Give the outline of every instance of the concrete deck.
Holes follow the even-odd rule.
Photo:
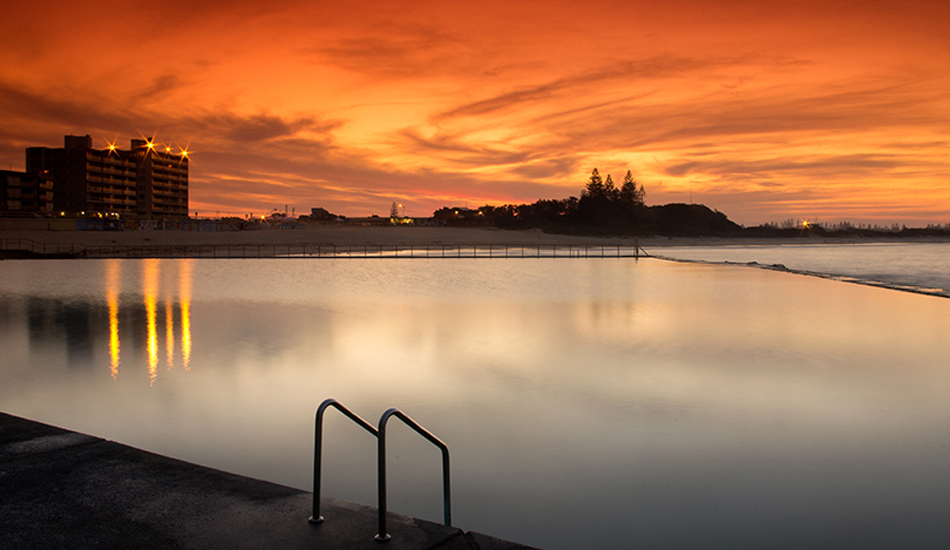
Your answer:
[[[376,508],[324,497],[320,502],[324,523],[314,526],[307,521],[312,507],[312,493],[187,463],[106,440],[0,413],[0,548],[35,549],[65,548],[232,549],[278,548],[285,550],[308,549],[437,550],[524,550],[530,547],[410,517],[390,514],[387,520],[391,541],[384,543],[374,542],[378,518]]]

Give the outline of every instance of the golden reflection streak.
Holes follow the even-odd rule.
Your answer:
[[[185,260],[180,264],[179,283],[180,287],[179,292],[181,322],[182,338],[182,354],[183,366],[185,370],[190,370],[190,360],[192,344],[190,320],[190,306],[192,287],[192,260]]]
[[[109,260],[107,263],[106,282],[107,298],[109,310],[109,335],[110,357],[110,369],[112,378],[116,380],[120,359],[120,345],[118,325],[118,317],[119,305],[118,301],[119,291],[119,284],[121,272],[121,265],[118,260]]]
[[[166,350],[167,368],[172,369],[174,365],[174,352],[175,346],[174,323],[174,303],[170,295],[166,295],[165,302]]]
[[[152,387],[157,376],[158,354],[158,341],[156,325],[156,312],[157,290],[159,271],[159,260],[151,259],[144,262],[143,290],[147,319],[148,365],[150,383]]]

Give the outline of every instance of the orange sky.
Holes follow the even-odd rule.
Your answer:
[[[62,146],[63,134],[92,134],[96,148],[154,133],[156,140],[192,149],[191,210],[204,215],[261,213],[289,205],[300,215],[316,205],[346,216],[388,215],[391,202],[403,203],[407,215],[426,216],[438,207],[530,202],[579,194],[594,166],[619,182],[628,168],[646,188],[648,205],[692,201],[714,207],[746,226],[791,218],[915,225],[950,222],[950,3],[944,1],[635,1],[327,2],[175,1],[160,3],[53,1],[8,5],[0,22],[0,114],[0,160],[3,168],[22,169],[25,146]]]

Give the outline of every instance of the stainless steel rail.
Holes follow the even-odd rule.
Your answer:
[[[381,542],[389,541],[391,537],[387,532],[386,523],[387,503],[386,464],[386,427],[390,418],[394,416],[438,447],[442,451],[444,524],[451,527],[450,473],[449,454],[447,445],[397,408],[391,408],[384,412],[380,419],[378,428],[373,426],[337,401],[331,398],[323,401],[318,408],[315,415],[314,442],[313,495],[312,514],[308,521],[314,524],[321,524],[324,520],[320,513],[323,420],[326,410],[331,407],[335,408],[371,434],[377,437],[378,461],[379,530],[374,540]]]
[[[394,416],[400,419],[407,425],[439,448],[442,452],[443,482],[444,525],[451,526],[450,475],[448,446],[409,417],[396,408],[389,408],[381,417],[378,429],[378,492],[379,528],[375,540],[379,542],[385,542],[391,539],[386,527],[387,499],[386,468],[386,427],[389,419]]]
[[[376,428],[332,398],[324,400],[316,411],[315,418],[314,451],[313,482],[313,497],[312,516],[308,519],[312,523],[320,523],[325,520],[320,514],[321,479],[322,459],[322,442],[323,420],[326,409],[330,407],[335,408],[367,431],[378,438],[378,432]]]

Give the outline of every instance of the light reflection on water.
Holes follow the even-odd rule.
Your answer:
[[[182,352],[182,368],[189,369],[191,331],[189,309],[190,305],[191,263],[186,261],[166,266],[176,268],[170,275],[178,281],[179,291],[177,295],[168,288],[159,289],[159,280],[162,274],[162,261],[154,259],[141,261],[142,276],[141,294],[145,312],[145,329],[147,341],[147,364],[150,386],[154,385],[159,369],[161,348],[164,343],[166,368],[170,370],[174,368],[176,360],[176,346],[180,345]],[[118,376],[121,359],[120,306],[119,296],[122,292],[122,272],[123,262],[119,260],[105,260],[105,295],[108,308],[109,323],[108,327],[110,370],[113,380]],[[163,327],[159,326],[159,302],[163,305]],[[136,331],[133,311],[124,316],[133,318],[132,331]],[[181,343],[177,344],[176,325],[181,335]],[[164,342],[160,341],[160,332],[164,327]],[[179,311],[177,325],[175,319],[175,309]],[[126,299],[125,309],[130,309]],[[90,336],[96,331],[92,328]],[[130,308],[135,309],[136,304]]]
[[[767,271],[656,260],[147,260],[4,262],[0,265],[0,339],[5,353],[0,373],[2,410],[216,467],[307,489],[310,483],[313,410],[322,399],[333,396],[368,419],[396,405],[449,443],[453,462],[453,516],[458,526],[548,548],[833,546],[945,546],[950,538],[944,519],[950,507],[950,453],[948,449],[950,301]],[[395,424],[390,444],[390,509],[435,520],[441,518],[440,453]],[[327,416],[324,490],[328,495],[375,504],[375,441],[331,412]]]
[[[119,294],[120,262],[109,262],[106,269],[106,279],[107,299],[109,310],[109,334],[110,364],[110,370],[112,378],[116,378],[120,361],[120,343],[118,325],[118,318],[119,304],[118,300]]]

